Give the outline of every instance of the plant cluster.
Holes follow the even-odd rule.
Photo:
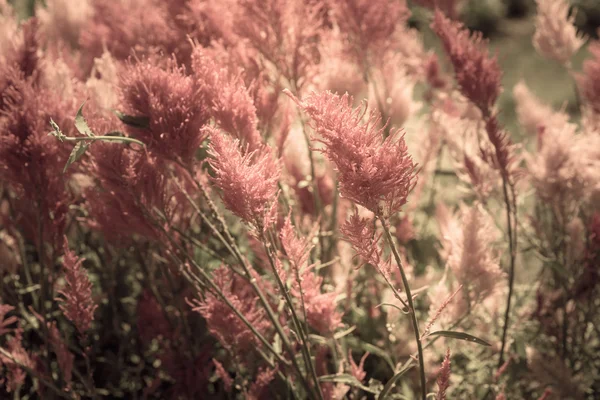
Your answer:
[[[566,0],[538,0],[534,44],[540,55],[561,64],[574,81],[580,100],[580,115],[573,116],[542,102],[521,81],[513,90],[520,131],[508,132],[497,101],[502,91],[502,69],[487,40],[458,21],[460,0],[413,1],[428,21],[418,29],[409,25],[412,9],[402,0],[51,0],[36,5],[36,16],[20,22],[6,0],[0,2],[0,398],[263,399],[595,399],[600,395],[600,45],[577,34]],[[574,70],[570,59],[585,44],[591,52],[581,71]],[[424,30],[433,34],[441,46],[437,53],[422,40]]]

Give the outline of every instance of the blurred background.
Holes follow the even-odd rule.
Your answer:
[[[516,119],[512,87],[521,80],[525,81],[530,89],[542,100],[556,109],[564,108],[574,119],[578,119],[579,109],[574,79],[563,66],[544,59],[536,53],[531,40],[534,32],[535,0],[462,0],[460,10],[460,18],[470,29],[479,31],[490,40],[492,49],[497,52],[504,71],[503,81],[504,92],[499,101],[498,105],[501,111],[501,119],[514,136],[520,136],[519,128]],[[598,29],[600,25],[600,0],[571,0],[572,10],[580,33],[592,38],[598,38]],[[437,43],[428,27],[431,11],[413,5],[413,0],[407,0],[412,12],[411,24],[423,31],[427,46],[437,47]],[[36,4],[43,4],[45,0],[8,0],[15,8],[22,19],[33,15]],[[587,56],[587,46],[583,46],[573,60],[572,69],[575,73],[581,69],[581,65]]]

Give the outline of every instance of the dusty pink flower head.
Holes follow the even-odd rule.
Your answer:
[[[64,297],[58,298],[59,306],[66,318],[73,323],[81,335],[84,335],[89,328],[94,318],[94,313],[97,307],[92,297],[92,285],[85,270],[81,265],[84,259],[78,258],[69,248],[66,236],[64,239],[64,254],[63,265],[65,277],[65,287],[58,293]]]
[[[345,0],[332,2],[332,8],[341,32],[348,36],[351,46],[359,60],[363,60],[369,53],[382,53],[389,47],[393,35],[398,27],[402,26],[410,14],[406,5],[405,1],[385,0]]]
[[[384,130],[379,127],[380,118],[375,112],[371,112],[366,120],[363,119],[364,113],[360,108],[352,109],[352,98],[346,94],[340,97],[330,92],[314,93],[303,101],[296,100],[300,106],[311,118],[313,127],[317,135],[314,140],[323,144],[325,148],[319,149],[336,167],[340,184],[340,191],[343,196],[368,209],[378,216],[389,216],[398,212],[407,201],[407,197],[416,182],[415,165],[409,153],[403,135],[393,129],[388,137],[384,138]]]
[[[212,157],[209,161],[210,166],[214,169],[215,175],[212,181],[221,191],[221,197],[226,207],[244,221],[258,227],[265,227],[265,220],[269,215],[274,204],[276,204],[277,186],[281,170],[280,163],[274,157],[269,146],[263,145],[253,151],[248,151],[240,148],[239,141],[232,138],[215,129],[212,129],[209,153]]]
[[[121,73],[120,89],[123,109],[118,110],[128,115],[148,118],[148,126],[139,128],[128,126],[128,132],[146,144],[150,150],[170,160],[180,160],[186,163],[191,162],[199,146],[206,137],[202,128],[210,117],[208,108],[204,99],[198,82],[190,76],[186,76],[184,70],[173,65],[174,61],[165,69],[154,64],[150,60],[130,66]]]
[[[453,66],[455,74],[461,93],[480,109],[485,114],[489,114],[501,91],[501,71],[496,57],[490,57],[487,43],[480,33],[470,34],[468,29],[459,22],[451,21],[437,9],[431,27],[440,38],[447,54]]]
[[[585,165],[586,157],[585,145],[587,141],[585,137],[576,133],[577,125],[569,123],[565,123],[561,125],[557,124],[546,127],[540,134],[538,151],[533,155],[528,155],[527,160],[528,170],[531,182],[541,200],[550,204],[559,205],[559,209],[566,210],[582,199],[586,193]]]
[[[528,135],[535,135],[542,129],[547,126],[557,124],[561,125],[568,122],[568,115],[563,112],[556,112],[549,106],[541,102],[529,89],[522,80],[513,88],[513,96],[516,102],[516,110],[519,122]]]
[[[43,34],[49,44],[54,45],[61,43],[65,43],[74,48],[78,47],[80,32],[86,27],[86,23],[91,19],[93,11],[92,1],[86,0],[50,0],[45,2],[45,6],[36,5],[36,14],[40,21]]]
[[[458,281],[463,287],[468,299],[472,302],[482,301],[492,293],[496,286],[502,279],[503,273],[499,265],[499,258],[494,249],[493,243],[498,238],[499,234],[490,217],[485,213],[480,205],[475,205],[467,208],[466,206],[461,209],[460,218],[461,224],[460,228],[449,232],[447,239],[450,245],[450,253],[447,262]]]
[[[230,74],[229,70],[209,57],[204,50],[198,47],[194,51],[192,58],[192,65],[195,79],[203,88],[203,93],[207,103],[210,107],[210,113],[221,129],[239,140],[243,146],[248,146],[250,151],[254,150],[261,146],[262,139],[257,128],[257,122],[256,108],[248,90],[239,76]]]
[[[353,359],[351,351],[349,349],[348,358],[350,363],[351,371],[351,375],[355,377],[358,381],[362,382],[368,373],[364,369],[364,364],[366,360],[370,353],[366,352],[361,358],[358,366]]]
[[[567,64],[572,56],[575,54],[585,41],[583,37],[577,35],[577,31],[574,25],[575,18],[574,14],[569,15],[569,2],[565,0],[536,0],[537,6],[537,13],[535,23],[536,30],[533,39],[533,43],[538,53],[547,58],[555,60],[560,63]]]
[[[382,276],[384,276],[388,281],[392,279],[392,266],[391,259],[384,256],[383,250],[379,244],[382,234],[375,232],[374,224],[372,219],[360,217],[356,211],[341,227],[340,231],[344,236],[345,240],[350,243],[358,256],[366,263],[373,265]]]

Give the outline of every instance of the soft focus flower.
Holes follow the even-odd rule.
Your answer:
[[[273,156],[270,147],[263,145],[252,152],[239,148],[239,141],[232,138],[214,129],[211,135],[211,141],[209,153],[212,157],[209,162],[216,174],[212,180],[221,191],[221,197],[227,208],[246,222],[259,227],[264,227],[264,220],[276,200],[277,184],[280,174],[280,164]]]
[[[329,92],[313,94],[302,102],[296,100],[302,109],[311,117],[314,130],[318,135],[314,140],[323,144],[324,148],[319,150],[337,167],[341,195],[368,209],[378,216],[389,216],[397,213],[407,201],[407,197],[416,182],[415,167],[403,137],[398,131],[393,131],[384,140],[383,129],[378,128],[379,119],[376,113],[370,112],[367,122],[363,120],[363,112],[358,108],[353,110],[351,106],[352,100],[347,94],[340,97]]]
[[[350,42],[349,46],[361,62],[365,62],[370,53],[384,53],[389,47],[392,42],[393,35],[397,28],[403,25],[410,14],[404,1],[386,0],[345,0],[332,2],[332,9],[342,33],[348,36]]]
[[[78,258],[75,253],[69,250],[67,238],[65,236],[63,249],[64,253],[63,266],[65,277],[65,287],[58,293],[64,297],[56,299],[60,303],[59,307],[67,319],[73,323],[82,337],[90,327],[94,317],[94,313],[97,307],[92,297],[92,285],[86,272],[82,267],[82,263],[84,259]]]
[[[40,19],[41,30],[44,35],[44,39],[51,45],[57,45],[60,43],[65,43],[71,47],[78,48],[80,32],[87,27],[86,26],[93,13],[93,6],[89,0],[48,0],[42,5],[36,3],[36,16]]]
[[[470,302],[478,302],[483,300],[491,294],[497,285],[502,279],[503,273],[499,265],[499,256],[495,253],[493,244],[499,234],[491,218],[485,213],[480,205],[475,205],[469,208],[463,207],[460,214],[461,228],[449,232],[448,240],[450,253],[447,263],[459,283],[462,284]]]
[[[451,19],[457,19],[458,15],[458,6],[463,1],[459,0],[415,0],[415,3],[421,6],[434,10],[439,9]]]
[[[561,125],[556,124],[546,127],[540,134],[540,147],[536,153],[527,157],[527,163],[531,181],[540,199],[545,202],[560,205],[559,209],[566,210],[572,207],[573,202],[580,201],[584,195],[585,189],[585,182],[583,174],[585,160],[580,151],[584,137],[576,134],[577,125],[566,123]]]
[[[170,160],[180,160],[187,164],[192,161],[198,148],[206,137],[205,131],[201,129],[208,120],[210,116],[207,104],[203,97],[201,83],[189,76],[185,75],[184,70],[173,65],[165,69],[148,60],[137,64],[131,65],[121,73],[120,85],[122,112],[131,116],[148,118],[148,127],[127,127],[129,133],[146,144],[148,149]]]
[[[203,95],[205,100],[210,107],[211,116],[215,119],[220,128],[237,139],[251,151],[261,146],[262,139],[257,128],[257,122],[256,108],[249,92],[241,80],[239,76],[231,75],[229,71],[214,60],[208,57],[202,49],[196,47],[192,59],[192,66],[196,81],[203,89]]]
[[[522,80],[513,88],[513,94],[516,104],[516,110],[519,122],[528,135],[537,135],[539,130],[552,125],[565,125],[568,121],[568,115],[563,112],[556,112],[549,106],[543,103],[533,94],[530,91]]]
[[[501,71],[496,57],[490,57],[486,42],[479,33],[470,34],[468,30],[461,23],[450,20],[438,10],[435,14],[434,20],[431,27],[440,38],[445,50],[454,68],[455,76],[462,94],[478,107],[485,114],[489,114],[501,91]]]
[[[584,43],[585,39],[578,35],[574,23],[575,18],[574,14],[569,15],[569,2],[565,0],[536,0],[537,7],[537,11],[535,23],[536,30],[533,39],[533,43],[538,53],[547,58],[555,60],[563,64],[567,64],[570,59]]]
[[[596,115],[596,119],[600,118],[600,42],[595,41],[590,44],[588,49],[592,57],[583,63],[583,73],[577,76],[578,88],[586,106],[592,114]]]

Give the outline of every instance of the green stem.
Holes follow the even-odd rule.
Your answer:
[[[502,366],[504,359],[504,355],[507,337],[507,333],[509,324],[512,297],[514,288],[516,249],[517,245],[516,240],[516,223],[513,230],[513,221],[511,221],[511,215],[516,222],[516,210],[511,205],[515,206],[514,201],[514,191],[513,194],[513,204],[511,201],[508,191],[508,181],[503,176],[503,193],[505,202],[508,234],[509,240],[510,261],[509,272],[509,289],[506,308],[505,312],[501,347],[499,357],[498,367]]]
[[[78,137],[70,137],[64,136],[59,139],[66,141],[76,142],[85,141],[112,141],[126,143],[132,143],[137,144],[143,147],[145,147],[144,143],[136,139],[128,137],[116,136],[110,136]]]
[[[383,227],[392,252],[399,269],[403,283],[404,288],[406,292],[408,305],[416,341],[419,361],[419,372],[420,376],[422,400],[426,400],[427,395],[423,353],[423,349],[419,331],[419,328],[410,287],[408,281],[401,259],[390,232],[387,223],[384,218],[379,217]]]

